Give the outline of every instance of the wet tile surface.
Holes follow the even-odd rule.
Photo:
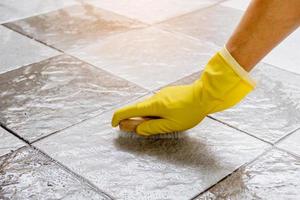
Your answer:
[[[295,200],[299,199],[300,193],[299,176],[300,178],[300,158],[296,158],[284,152],[276,150],[273,150],[268,153],[249,165],[239,170],[231,175],[223,181],[212,188],[201,196],[197,198],[197,200],[218,199],[237,199],[241,200],[256,199],[266,200],[273,199],[286,199]]]
[[[300,76],[281,70],[265,64],[262,64],[253,71],[253,77],[257,80],[258,84],[256,90],[249,95],[242,103],[231,109],[212,115],[216,118],[220,120],[258,137],[273,143],[282,137],[300,127]]]
[[[25,146],[25,143],[24,143],[16,137],[15,136],[8,132],[4,129],[0,127],[0,156],[1,156],[10,152],[11,151],[15,150],[23,146]]]
[[[143,138],[120,132],[111,128],[110,123],[111,114],[108,113],[100,117],[95,118],[73,127],[36,143],[35,145],[76,172],[90,180],[100,188],[118,199],[187,199],[191,198],[207,187],[212,185],[242,164],[252,159],[264,150],[267,145],[245,134],[241,133],[210,119],[206,119],[200,126],[188,132],[174,136],[170,135],[163,137]]]
[[[144,26],[144,25],[138,22],[102,9],[96,8],[90,5],[85,4],[81,5],[77,5],[62,9],[42,15],[36,16],[22,20],[7,24],[6,25],[16,30],[48,44],[62,50],[66,50],[77,49],[86,45],[91,44],[106,37],[106,36],[126,31]]]
[[[223,47],[241,18],[242,12],[238,10],[232,8],[221,6],[214,6],[209,9],[200,10],[196,12],[182,16],[174,18],[159,25],[159,27],[172,31],[175,31],[183,33],[193,37],[208,41],[214,42],[216,44],[221,47]]]
[[[1,0],[0,7],[0,23],[11,21],[18,19],[27,17],[54,10],[67,6],[75,4],[75,1],[71,0],[54,0],[56,1],[50,0],[29,0],[31,1],[25,0]]]
[[[33,199],[66,199],[73,200],[77,199],[79,200],[83,199],[90,200],[104,200],[109,199],[106,195],[94,190],[90,186],[76,178],[75,176],[67,172],[47,157],[37,151],[27,147],[0,158],[0,199],[16,199],[20,200]]]
[[[279,147],[295,154],[299,156],[300,158],[300,130],[297,131],[286,138],[277,145]]]
[[[154,89],[163,86],[202,69],[210,57],[219,47],[209,42],[195,40],[179,35],[172,34],[155,28],[147,28],[142,30],[136,30],[107,38],[103,41],[79,50],[72,52],[72,54],[97,66],[148,89]]]
[[[133,98],[143,95],[146,91],[139,87],[126,81],[69,56],[65,55],[62,55],[31,65],[0,75],[0,93],[1,97],[0,104],[0,121],[16,132],[27,140],[32,141],[85,119],[112,108]]]
[[[158,1],[154,0],[141,0],[137,1],[133,0],[122,1],[114,0],[88,0],[88,2],[92,4],[100,7],[106,9],[111,10],[117,13],[137,19],[144,22],[151,23],[155,23],[180,15],[199,9],[207,7],[212,5],[218,2],[222,2],[219,0],[201,0],[203,1],[195,0],[184,1],[180,0],[162,0]]]
[[[4,27],[0,25],[0,64],[0,74],[20,67],[26,65],[43,60],[48,58],[59,54],[60,53],[47,47],[35,41],[23,36]]]

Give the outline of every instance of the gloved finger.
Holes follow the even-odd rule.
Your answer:
[[[148,136],[158,134],[168,133],[175,132],[176,130],[177,125],[173,122],[167,119],[154,119],[143,122],[139,125],[138,126],[136,129],[136,133],[141,135]]]
[[[115,112],[112,119],[112,126],[115,127],[119,124],[121,120],[128,119],[134,117],[154,116],[157,114],[155,109],[151,100],[146,100],[143,102],[137,103],[132,105],[126,106],[116,111]]]

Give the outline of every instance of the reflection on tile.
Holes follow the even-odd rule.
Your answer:
[[[107,38],[102,42],[97,43],[81,50],[72,52],[74,55],[95,65],[142,86],[148,89],[154,89],[168,84],[194,72],[201,70],[211,56],[219,47],[209,42],[195,40],[179,35],[173,34],[154,28],[149,28],[141,30],[136,30]]]
[[[174,18],[159,25],[161,27],[171,31],[176,31],[181,32],[186,34],[206,41],[210,41],[215,43],[219,46],[222,47],[228,39],[239,21],[241,16],[242,12],[235,9],[230,8],[221,6],[215,6],[210,8],[202,10],[186,15]]]
[[[285,135],[295,130],[300,127],[300,76],[281,70],[265,64],[260,64],[253,72],[254,79],[258,80],[258,85],[255,91],[253,92],[241,103],[233,108],[226,111],[215,114],[213,116],[218,119],[265,140],[273,143]]]
[[[222,5],[233,8],[238,9],[244,11],[246,10],[249,5],[251,1],[252,0],[228,0],[230,1],[225,1],[225,2],[220,5]]]
[[[31,141],[71,125],[99,113],[112,108],[117,105],[136,97],[143,95],[146,91],[135,85],[82,62],[69,56],[62,55],[0,75],[0,118],[1,122],[25,138]]]
[[[184,14],[192,11],[210,6],[216,3],[222,0],[191,0],[187,1],[177,0],[159,0],[161,1],[153,0],[138,0],[140,1],[132,0],[123,1],[113,0],[100,0],[102,1],[94,0],[88,0],[88,2],[99,7],[106,9],[111,10],[117,13],[137,19],[141,21],[149,23],[153,23],[165,20],[169,18]],[[87,2],[84,0],[78,0],[78,2]]]
[[[300,47],[300,29],[299,29],[293,33],[286,39],[274,49],[270,53],[270,54],[265,57],[263,61],[269,64],[271,64],[275,66],[294,73],[300,74],[300,61],[299,57]]]
[[[25,145],[25,143],[24,143],[13,135],[2,128],[0,126],[0,156],[4,155],[4,154],[8,153],[13,150],[15,150]]]
[[[35,199],[68,199],[73,200],[77,199],[96,200],[102,200],[109,199],[106,195],[93,189],[88,185],[64,170],[47,157],[37,151],[27,147],[0,158],[0,199],[16,199],[20,200]]]
[[[199,79],[200,79],[201,72],[197,72],[195,73],[194,73],[181,79],[174,82],[168,85],[168,86],[172,86],[181,85],[191,84],[195,81]]]
[[[60,133],[51,136],[36,143],[37,146],[76,172],[89,179],[100,188],[117,198],[122,199],[188,199],[196,195],[222,178],[244,163],[252,159],[265,149],[267,145],[247,135],[230,128],[210,119],[206,119],[201,125],[190,131],[173,136],[169,135],[162,137],[145,138],[123,133],[111,128],[110,124],[111,112],[77,125]]]
[[[6,24],[8,26],[23,33],[46,43],[59,49],[65,50],[76,49],[93,43],[104,38],[106,36],[117,33],[144,26],[143,24],[119,15],[85,4],[81,6],[73,6],[63,9],[45,14]]]
[[[18,19],[27,17],[47,12],[64,7],[70,5],[75,4],[75,0],[54,0],[56,1],[50,0],[29,0],[31,1],[25,0],[1,0],[0,7],[0,23],[11,21]]]
[[[275,199],[286,199],[295,200],[299,199],[300,193],[300,186],[299,182],[300,172],[300,159],[283,152],[276,150],[272,150],[272,151],[261,157],[253,163],[237,171],[205,193],[201,196],[197,198],[197,200],[218,199],[237,199],[241,200],[258,199],[264,200]]]
[[[35,41],[23,36],[8,29],[2,26],[0,26],[0,65],[0,74],[20,67],[29,64],[40,61],[59,54],[59,52],[53,50]]]
[[[291,152],[300,156],[300,130],[297,131],[291,135],[289,136],[278,144],[277,146],[278,146],[283,149],[285,149],[290,152]]]

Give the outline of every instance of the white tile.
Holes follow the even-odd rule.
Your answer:
[[[286,138],[277,145],[279,147],[293,153],[298,155],[299,157],[300,155],[300,130],[297,131]]]
[[[50,57],[55,56],[60,54],[59,52],[28,38],[8,29],[0,25],[0,53],[1,51],[0,58],[0,74],[20,67],[26,65],[41,61]]]
[[[225,1],[225,2],[220,5],[222,5],[233,8],[245,11],[249,5],[251,1],[252,0],[228,0],[230,1]]]
[[[4,129],[0,127],[0,156],[1,156],[8,153],[13,150],[15,150],[21,147],[26,145],[26,144],[10,133],[8,132]]]
[[[98,42],[85,48],[70,52],[75,56],[80,58],[123,78],[135,83],[147,89],[154,89],[166,85],[192,73],[201,70],[213,53],[220,48],[214,43],[192,39],[184,36],[174,34],[154,28],[147,28],[145,29],[131,31],[104,39],[102,42]]]
[[[210,119],[206,119],[197,127],[185,133],[179,134],[175,138],[170,135],[167,137],[142,138],[117,131],[110,126],[111,112],[85,122],[38,142],[36,146],[77,173],[90,180],[97,186],[107,193],[118,199],[189,199],[215,183],[230,173],[241,165],[251,160],[263,151],[268,146],[264,143],[243,133],[237,131]]]
[[[99,7],[110,10],[123,15],[140,20],[141,21],[149,23],[153,23],[165,20],[169,18],[184,14],[201,8],[207,7],[216,3],[221,0],[191,0],[187,1],[181,0],[137,0],[139,1],[133,0],[122,0],[124,1],[116,0],[90,0],[84,1],[86,0],[81,0],[81,2],[88,2]]]
[[[269,64],[271,64],[285,70],[299,74],[300,74],[300,29],[299,29],[293,33],[274,49],[273,49],[271,53],[264,58],[263,62],[265,62]]]
[[[47,12],[61,8],[66,6],[75,4],[75,0],[29,0],[31,1],[25,0],[1,0],[0,5],[0,23],[4,23],[15,20]]]

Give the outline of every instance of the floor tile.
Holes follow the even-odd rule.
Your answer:
[[[221,1],[219,0],[191,0],[187,1],[179,0],[159,0],[161,1],[153,0],[141,0],[137,1],[133,0],[122,1],[114,0],[87,0],[92,4],[100,7],[106,9],[116,12],[129,17],[137,19],[144,22],[151,23],[155,23],[161,21],[180,15],[199,9],[207,7]]]
[[[277,145],[278,146],[281,148],[298,155],[300,158],[300,130],[297,131],[286,138]]]
[[[230,1],[225,1],[225,2],[220,5],[222,5],[233,8],[245,11],[249,5],[251,1],[252,0],[228,0]]]
[[[256,139],[228,127],[210,119],[206,119],[201,125],[190,131],[173,136],[169,135],[160,137],[144,138],[120,132],[110,127],[111,112],[104,115],[90,120],[47,138],[36,143],[35,145],[76,172],[80,174],[114,197],[120,199],[189,199],[213,184],[244,163],[249,161],[262,152],[268,146]]]
[[[0,139],[1,137],[0,144],[0,156],[1,156],[19,148],[26,145],[25,143],[24,143],[16,137],[15,136],[8,132],[4,129],[0,127]]]
[[[295,200],[299,199],[300,193],[299,176],[300,178],[300,159],[292,156],[284,152],[273,150],[249,165],[240,169],[202,195],[196,199],[198,200],[229,199],[237,199],[241,200],[258,199],[264,200],[275,199],[284,199]]]
[[[0,55],[0,74],[20,67],[26,65],[41,61],[42,60],[60,54],[56,51],[35,41],[21,35],[4,27],[0,25],[0,50],[1,54]]]
[[[130,30],[131,29],[139,28],[145,26],[141,23],[128,18],[85,4],[81,5],[76,5],[41,15],[36,16],[13,22],[6,25],[13,29],[23,33],[57,48],[63,50],[77,49],[96,42],[102,39],[106,36]]]
[[[242,11],[237,10],[232,8],[221,6],[215,6],[189,14],[172,19],[163,23],[159,24],[159,27],[172,31],[176,31],[207,41],[213,42],[219,46],[223,47],[238,23],[242,15]]]
[[[154,28],[146,28],[146,29],[130,31],[119,35],[107,38],[103,41],[77,51],[72,52],[72,54],[95,65],[148,89],[154,89],[168,84],[194,72],[201,70],[211,56],[219,47],[212,43],[204,41],[197,41],[184,36],[174,34]]]
[[[109,199],[106,195],[93,189],[88,185],[60,167],[56,163],[37,151],[30,148],[26,147],[0,158],[0,165],[1,169],[0,174],[0,199],[16,199],[20,200],[35,199],[66,199],[73,200],[77,199],[96,200],[104,200]]]
[[[0,7],[0,23],[3,23],[23,18],[47,12],[61,8],[67,6],[75,4],[75,0],[54,0],[56,1],[50,0],[29,0],[31,1],[23,0],[1,0]]]
[[[300,60],[299,56],[300,48],[300,29],[299,29],[293,33],[274,49],[270,54],[265,57],[263,61],[269,64],[271,64],[282,69],[299,74],[300,74]]]
[[[253,77],[257,80],[258,84],[256,90],[249,95],[243,102],[233,108],[226,111],[215,114],[213,116],[218,119],[229,124],[258,137],[273,143],[282,137],[300,127],[300,76],[278,69],[266,64],[262,64],[253,71]]]
[[[67,55],[62,55],[0,75],[0,120],[8,127],[16,132],[23,137],[30,141],[34,140],[54,132],[102,112],[113,108],[119,104],[138,97],[146,93],[145,90],[127,81],[112,75]]]

